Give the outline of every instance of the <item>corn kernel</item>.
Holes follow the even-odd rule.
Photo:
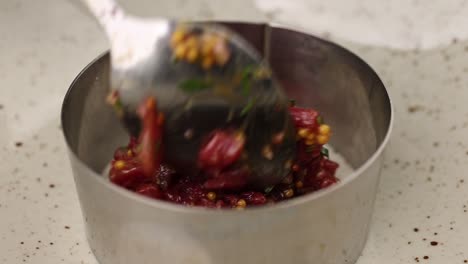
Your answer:
[[[303,188],[303,182],[302,181],[298,181],[295,183],[295,187],[299,189],[302,188]]]
[[[300,137],[305,138],[309,135],[309,130],[304,128],[300,128],[302,129],[299,129],[297,133]]]
[[[214,52],[215,58],[217,65],[222,66],[226,64],[230,58],[230,52],[227,47],[225,43],[218,43],[216,47],[215,45]]]
[[[247,204],[245,200],[243,199],[239,199],[237,202],[236,206],[238,207],[236,208],[245,208]]]
[[[195,48],[190,48],[186,56],[187,57],[187,61],[191,63],[194,63],[198,57],[199,53],[197,49]]]
[[[198,47],[198,39],[196,37],[192,36],[188,38],[185,43],[190,49],[197,49]]]
[[[317,143],[321,145],[323,145],[327,143],[329,139],[329,136],[323,135],[318,135],[317,138]]]
[[[178,59],[183,59],[185,56],[187,52],[187,46],[186,46],[183,44],[179,44],[175,49],[175,57]]]
[[[214,63],[214,59],[210,56],[203,58],[202,65],[202,67],[206,70],[210,69],[213,65]]]
[[[315,138],[315,134],[313,133],[311,133],[307,136],[306,140],[314,140]]]
[[[274,135],[273,135],[272,139],[272,143],[276,145],[280,144],[284,141],[285,135],[285,133],[283,132],[279,132],[281,133],[278,133]]]
[[[114,163],[114,168],[118,170],[122,170],[125,166],[126,165],[124,161],[123,160],[119,160]]]
[[[202,41],[203,42],[202,49],[202,53],[207,54],[211,52],[214,48],[217,42],[217,37],[213,35],[204,35]]]
[[[319,134],[323,135],[327,135],[330,134],[331,130],[330,126],[325,124],[323,124],[319,126]]]
[[[202,55],[206,56],[211,55],[214,55],[212,54],[213,52],[214,47],[213,45],[208,43],[209,42],[207,42],[202,45],[201,50]]]
[[[270,145],[266,145],[262,150],[262,156],[265,158],[269,160],[272,160],[274,156],[273,150],[272,149]]]
[[[206,195],[206,196],[209,200],[214,201],[216,198],[216,193],[212,192],[208,192]]]
[[[269,69],[265,67],[261,67],[254,71],[254,77],[257,79],[265,79],[270,77],[271,75],[271,73]]]
[[[172,35],[171,40],[171,44],[175,46],[176,45],[180,44],[184,38],[186,34],[185,30],[179,29],[180,30],[176,30]]]
[[[235,139],[236,141],[241,142],[245,142],[246,137],[244,133],[240,131],[237,134],[236,132]]]
[[[286,198],[290,198],[294,196],[294,190],[292,189],[288,189],[283,192],[283,193]]]
[[[130,148],[127,152],[127,156],[130,157],[134,156],[133,155],[133,153],[131,149]]]

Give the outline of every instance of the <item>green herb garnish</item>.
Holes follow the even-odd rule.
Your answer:
[[[210,87],[211,85],[211,83],[207,81],[200,79],[188,79],[190,80],[186,80],[179,84],[179,88],[186,92],[191,93],[198,92],[206,89]]]
[[[119,100],[121,99],[117,99],[114,104],[113,106],[114,110],[119,117],[123,117],[124,113],[123,105],[121,101]]]
[[[318,116],[316,119],[316,120],[319,125],[324,124],[324,120],[322,116]]]
[[[249,65],[244,68],[241,73],[241,82],[242,92],[244,96],[246,96],[250,94],[251,88],[252,79],[253,65]]]
[[[274,188],[274,186],[270,186],[270,187],[265,188],[264,192],[267,194],[271,192]]]
[[[248,102],[244,108],[242,110],[240,114],[242,116],[246,115],[251,109],[254,105],[255,104],[255,100],[251,98],[250,98]]]
[[[117,109],[122,109],[123,107],[123,105],[120,99],[116,99],[115,104],[114,102],[114,107]]]
[[[329,150],[327,148],[323,147],[322,147],[321,151],[321,155],[327,158],[329,158]]]

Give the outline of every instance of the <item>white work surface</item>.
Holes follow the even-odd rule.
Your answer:
[[[61,131],[59,118],[61,102],[70,83],[80,70],[107,47],[107,43],[94,21],[77,10],[68,2],[63,0],[0,0],[0,263],[10,264],[25,263],[45,263],[96,264],[95,260],[86,242],[80,209]],[[396,109],[395,128],[387,153],[368,243],[358,264],[433,263],[463,263],[468,257],[468,184],[467,174],[468,168],[468,41],[454,40],[450,45],[426,51],[409,52],[366,46],[339,41],[345,46],[359,54],[375,68],[390,91]],[[251,9],[252,3],[245,1],[194,1],[172,0],[158,4],[158,14],[179,15],[190,18],[218,18],[258,20],[267,18]]]

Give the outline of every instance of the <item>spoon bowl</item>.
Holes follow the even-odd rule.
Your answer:
[[[240,166],[247,167],[251,173],[248,181],[251,186],[261,189],[273,186],[281,181],[288,173],[294,157],[295,139],[295,131],[288,110],[289,101],[272,75],[268,66],[254,48],[241,37],[223,26],[210,23],[180,23],[163,19],[143,19],[129,16],[112,0],[84,0],[106,31],[111,44],[111,91],[108,100],[114,107],[125,127],[131,135],[138,136],[141,131],[141,119],[137,112],[139,107],[146,98],[153,97],[157,100],[158,111],[164,114],[164,159],[170,164],[187,172],[197,173],[199,165],[197,161],[201,145],[213,131],[221,129],[237,130],[245,135],[246,143],[243,158],[238,162]],[[272,142],[277,135],[281,135],[281,142]]]

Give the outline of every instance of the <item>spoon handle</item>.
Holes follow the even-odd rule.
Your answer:
[[[121,22],[125,16],[125,14],[123,10],[115,0],[81,0],[89,9],[109,35],[115,30],[115,27],[118,27],[119,21]]]

